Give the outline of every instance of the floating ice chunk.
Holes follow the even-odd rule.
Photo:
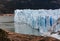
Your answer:
[[[60,34],[59,36],[58,33],[54,34],[50,35],[50,37],[52,37],[56,38],[60,40]]]

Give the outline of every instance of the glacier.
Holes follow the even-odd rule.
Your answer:
[[[15,28],[15,32],[23,34],[27,34],[41,36],[39,35],[46,36],[50,36],[55,37],[53,36],[57,34],[51,34],[53,35],[49,34],[52,32],[49,31],[57,21],[58,19],[59,17],[60,19],[60,9],[54,9],[56,10],[48,9],[50,10],[42,9],[35,10],[31,9],[20,9],[22,10],[16,9],[14,13],[15,14],[14,19]],[[60,26],[58,24],[55,29],[55,31],[56,33],[59,29],[60,31]],[[59,37],[58,39],[60,39]]]

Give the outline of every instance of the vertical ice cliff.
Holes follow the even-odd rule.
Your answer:
[[[39,35],[46,35],[44,34],[48,35],[46,34],[50,35],[47,33],[49,33],[53,26],[57,21],[57,20],[60,16],[60,9],[50,10],[52,9],[48,10],[43,9],[35,10],[30,9],[18,10],[19,9],[15,10],[15,15],[14,19],[15,23],[15,32],[25,34]],[[55,28],[56,30],[54,31],[58,31],[58,29],[60,29],[59,27],[60,27],[60,26],[55,26],[57,27]]]

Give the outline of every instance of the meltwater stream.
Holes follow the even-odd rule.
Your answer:
[[[14,19],[15,23],[15,32],[23,34],[37,35],[39,36],[40,35],[53,36],[51,35],[50,34],[52,29],[53,32],[53,29],[55,33],[56,32],[60,31],[60,25],[55,24],[57,25],[54,27],[54,24],[58,22],[57,21],[60,17],[60,9],[50,10],[52,9],[48,10],[41,9],[37,10],[32,10],[30,9],[18,10],[19,9],[15,10],[15,15]],[[59,39],[60,39],[60,38],[59,37]]]

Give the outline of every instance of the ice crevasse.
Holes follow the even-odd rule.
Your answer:
[[[52,37],[56,34],[52,35],[48,34],[50,33],[49,30],[50,29],[51,29],[53,25],[57,22],[58,18],[60,18],[60,9],[56,9],[54,10],[50,9],[50,10],[41,9],[37,10],[29,9],[25,9],[21,10],[23,9],[20,10],[19,9],[15,10],[14,14],[15,12],[14,20],[15,28],[15,32],[25,34],[36,35],[40,36],[38,35],[43,35],[52,36]],[[55,31],[56,33],[59,29],[60,31],[60,26],[58,24],[55,29]],[[59,37],[59,39],[60,39],[60,38]]]

